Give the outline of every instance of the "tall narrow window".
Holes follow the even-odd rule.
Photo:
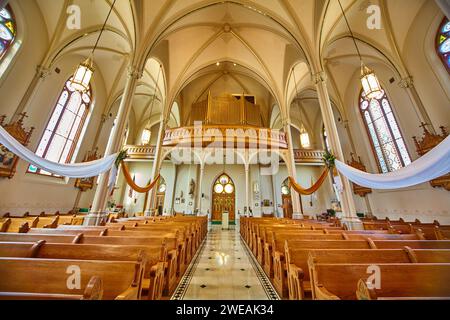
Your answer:
[[[324,145],[327,151],[331,151],[330,144],[329,145],[328,135],[326,131],[325,127],[324,125],[322,129],[323,139]]]
[[[65,84],[56,106],[53,111],[52,115],[38,146],[36,153],[39,156],[51,161],[59,163],[71,163],[73,159],[80,135],[81,135],[91,102],[91,92],[90,88],[85,94],[75,90],[70,86],[70,78]],[[30,164],[28,172],[46,175],[52,175]]]
[[[384,91],[377,97],[371,100],[367,99],[363,91],[360,97],[360,110],[365,122],[366,126],[381,172],[386,173],[395,171],[410,164],[411,160],[402,135],[392,110],[388,97]]]
[[[8,50],[11,46],[16,38],[17,31],[16,28],[16,23],[11,9],[8,4],[6,7],[0,10],[0,61],[4,57]]]
[[[446,18],[445,18],[442,23],[438,31],[437,38],[437,45],[436,49],[438,54],[446,67],[448,72],[450,72],[450,21]]]

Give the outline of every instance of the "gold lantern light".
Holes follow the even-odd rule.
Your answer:
[[[151,130],[147,128],[145,129],[144,129],[141,137],[141,141],[142,145],[148,145],[150,143],[151,137]]]
[[[361,62],[361,81],[363,89],[365,96],[369,99],[373,99],[379,96],[383,91],[380,84],[379,80],[374,71],[366,66],[363,61],[360,51],[353,33],[351,29],[350,25],[346,16],[340,0],[338,0],[339,5],[341,9],[343,16],[349,31],[355,46],[359,57]]]
[[[110,10],[106,18],[98,37],[94,47],[89,57],[83,62],[78,65],[71,80],[71,84],[72,88],[78,91],[83,93],[89,90],[91,80],[95,71],[93,59],[95,51],[97,47],[101,37],[104,31],[115,4],[117,0],[114,0],[110,8]]]
[[[71,80],[71,86],[76,90],[80,92],[85,92],[89,90],[91,80],[95,70],[93,66],[93,59],[90,57],[87,59],[82,63],[78,66]]]
[[[380,83],[374,71],[369,68],[362,63],[361,66],[361,80],[363,88],[365,95],[368,99],[373,99],[380,96],[381,95],[383,91],[381,87]]]

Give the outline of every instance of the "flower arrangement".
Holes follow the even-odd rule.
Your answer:
[[[127,158],[128,157],[127,152],[127,150],[122,150],[118,155],[115,161],[115,165],[117,169],[118,168],[121,162]]]
[[[329,169],[333,169],[335,167],[335,163],[336,157],[327,150],[322,158],[325,164]]]

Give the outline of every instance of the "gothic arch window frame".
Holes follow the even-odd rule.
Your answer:
[[[70,87],[70,78],[65,81],[63,88],[58,96],[40,139],[36,150],[36,154],[41,157],[48,159],[49,151],[57,135],[64,139],[64,145],[63,149],[59,150],[59,163],[71,163],[76,155],[83,133],[86,127],[88,116],[93,106],[93,96],[92,87],[85,93],[78,92]],[[32,165],[28,165],[27,173],[51,177],[64,178],[47,172]],[[67,136],[63,136],[58,132],[61,124],[64,124],[63,120],[64,116],[71,112],[74,116],[70,123],[63,130],[67,130]],[[80,94],[80,100],[76,109],[76,113],[69,109],[72,96]],[[69,151],[63,160],[67,143],[71,142]],[[74,132],[75,124],[79,121]],[[80,108],[84,105],[84,111]],[[68,95],[63,99],[65,93]],[[54,162],[55,160],[50,158]]]
[[[22,47],[24,23],[23,19],[20,14],[20,9],[14,4],[7,4],[5,8],[11,17],[10,19],[6,19],[13,22],[14,30],[13,39],[9,43],[5,49],[3,53],[0,53],[0,86],[3,82],[7,74],[11,69],[17,58],[19,52]],[[0,24],[5,25],[1,21]]]
[[[388,157],[382,147],[383,146],[391,142],[390,140],[382,144],[379,130],[376,129],[375,122],[381,119],[381,117],[374,120],[372,113],[370,111],[370,100],[365,98],[363,89],[360,90],[358,101],[358,107],[362,122],[365,128],[370,145],[380,173],[386,173],[393,172],[409,165],[412,161],[411,155],[410,153],[396,115],[390,98],[388,92],[383,88],[383,96],[376,99],[378,101],[381,111],[381,115],[385,122],[388,132],[393,143],[398,157],[400,161],[400,168],[394,169],[387,161]],[[380,154],[379,154],[370,130],[370,124],[373,124],[376,138],[378,143],[380,146]],[[398,143],[400,139],[404,146],[405,155],[401,150]],[[392,125],[392,121],[397,128],[398,133],[398,137],[397,139]],[[386,100],[390,111],[386,113],[386,108],[383,104],[383,100]],[[369,124],[365,115],[365,111],[368,111],[369,116],[372,121]],[[368,106],[363,110],[363,105],[364,101],[368,102]],[[387,115],[392,114],[391,120]],[[383,168],[381,160],[385,163]],[[407,155],[407,159],[403,158]]]
[[[232,178],[226,173],[224,172],[221,174],[214,180],[213,185],[213,193],[218,195],[221,194],[225,194],[229,195],[237,193],[236,192],[236,186]],[[229,193],[230,189],[226,190],[227,186],[232,186],[232,191],[230,192]],[[222,182],[222,178],[228,179],[225,181],[224,179]],[[221,188],[221,189],[218,188],[222,187]]]
[[[435,48],[436,53],[446,69],[449,74],[450,72],[450,51],[446,52],[448,53],[443,53],[441,50],[442,45],[447,42],[450,47],[450,22],[448,18],[444,17],[436,33]],[[446,27],[445,31],[444,27]]]

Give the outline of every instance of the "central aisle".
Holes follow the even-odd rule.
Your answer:
[[[212,226],[208,234],[206,241],[195,258],[182,279],[172,298],[174,300],[273,300],[280,299],[264,273],[248,250],[245,244],[241,241],[239,232],[235,230],[222,230],[220,226]]]

